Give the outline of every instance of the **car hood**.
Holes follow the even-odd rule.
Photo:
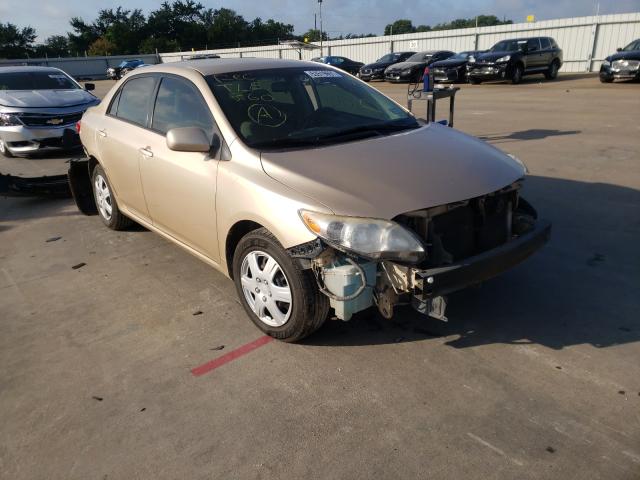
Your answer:
[[[414,68],[420,66],[420,65],[424,65],[428,62],[408,62],[404,61],[406,62],[401,62],[391,65],[390,70],[402,70],[410,68]]]
[[[463,60],[458,59],[454,60],[443,60],[435,62],[431,64],[431,67],[435,68],[439,67],[450,68],[462,66],[466,64],[468,60]]]
[[[385,68],[393,64],[394,63],[388,62],[374,62],[376,63],[366,64],[362,67],[364,68],[368,68],[372,69],[381,68]]]
[[[261,156],[264,170],[272,178],[312,198],[337,214],[390,219],[402,213],[468,199],[490,193],[506,186],[524,176],[524,167],[507,155],[492,146],[473,137],[447,127],[433,123],[427,126],[391,135],[312,149],[274,152],[263,152]]]
[[[502,52],[490,52],[482,54],[476,56],[476,62],[494,62],[498,59],[507,55],[514,55],[520,52],[514,52],[504,51]]]
[[[26,90],[0,91],[0,105],[10,107],[39,108],[70,107],[78,105],[94,103],[97,98],[81,88],[72,90],[34,90],[30,91]]]
[[[640,50],[632,50],[634,51],[620,52],[619,52],[608,57],[607,56],[607,60],[612,61],[625,59],[623,60],[640,60]]]

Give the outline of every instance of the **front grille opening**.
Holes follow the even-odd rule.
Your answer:
[[[410,228],[421,237],[427,248],[427,259],[423,265],[425,267],[435,267],[448,265],[492,249],[504,244],[514,237],[528,230],[527,225],[533,225],[533,218],[530,213],[521,210],[519,206],[518,185],[515,185],[491,194],[461,202],[412,212],[398,216],[394,220]],[[530,222],[523,222],[522,217],[531,218]]]

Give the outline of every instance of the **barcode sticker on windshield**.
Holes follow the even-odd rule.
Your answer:
[[[52,74],[47,76],[50,78],[59,79],[64,79],[68,78],[64,75],[60,74]]]
[[[309,76],[313,78],[342,78],[342,75],[337,72],[335,72],[331,70],[316,70],[312,71],[305,71],[305,73]]]

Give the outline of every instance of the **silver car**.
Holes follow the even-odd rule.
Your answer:
[[[94,88],[94,84],[85,84],[84,88],[63,71],[55,68],[26,66],[28,67],[0,67],[0,154],[10,157],[16,154],[27,154],[53,148],[69,148],[80,145],[75,126],[87,108],[97,105],[101,101],[88,91]]]

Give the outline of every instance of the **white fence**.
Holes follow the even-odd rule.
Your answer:
[[[119,56],[101,56],[58,58],[44,58],[5,60],[0,59],[0,67],[5,66],[25,65],[38,66],[48,66],[58,68],[64,71],[75,78],[90,78],[95,79],[106,78],[106,71],[108,67],[116,66],[126,59],[141,59],[148,64],[154,64],[161,63],[160,58],[154,54],[145,54],[141,55]]]
[[[367,63],[372,62],[389,52],[410,50],[417,51],[436,49],[443,49],[457,51],[487,49],[500,40],[518,37],[547,36],[554,37],[564,52],[564,65],[562,70],[566,72],[578,72],[597,71],[603,59],[636,38],[640,38],[640,13],[619,14],[571,18],[498,26],[450,30],[344,40],[337,40],[324,42],[322,53],[326,55],[339,55]],[[298,51],[282,45],[251,47],[191,52],[165,53],[160,54],[163,62],[179,61],[195,53],[216,53],[223,57],[255,57],[301,59],[310,59],[321,55],[320,49]]]

